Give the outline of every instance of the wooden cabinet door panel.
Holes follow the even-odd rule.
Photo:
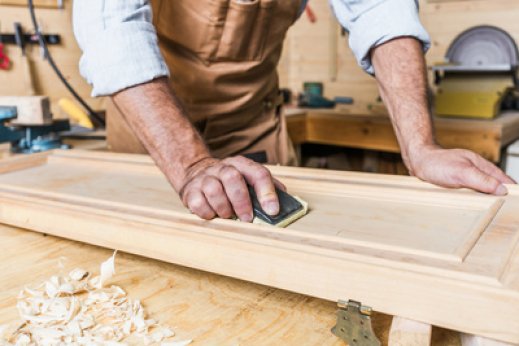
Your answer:
[[[121,250],[332,300],[351,298],[361,300],[379,311],[510,342],[519,342],[519,188],[509,185],[510,194],[504,197],[485,195],[466,190],[449,190],[436,187],[413,178],[270,166],[273,173],[288,186],[289,191],[309,201],[309,214],[285,229],[226,220],[203,221],[187,212],[164,177],[147,157],[142,156],[72,151],[58,151],[53,153],[13,158],[0,163],[0,221],[20,227]]]

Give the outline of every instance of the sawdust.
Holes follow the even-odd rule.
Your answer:
[[[192,340],[174,341],[169,340],[174,336],[174,332],[169,328],[159,325],[157,321],[147,318],[145,311],[139,300],[131,300],[120,286],[113,285],[106,287],[107,281],[111,279],[115,273],[115,252],[110,258],[101,264],[99,276],[92,277],[91,273],[79,268],[63,276],[54,276],[37,286],[25,288],[19,293],[17,307],[21,320],[7,325],[0,325],[0,345],[108,345],[147,345],[184,346],[189,344]]]

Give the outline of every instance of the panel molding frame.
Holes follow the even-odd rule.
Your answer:
[[[0,220],[7,224],[109,248],[114,248],[131,253],[334,301],[351,298],[362,301],[378,311],[410,319],[508,342],[519,343],[519,246],[514,245],[513,256],[501,273],[507,285],[487,280],[480,276],[449,269],[433,268],[429,270],[423,264],[399,262],[371,255],[345,251],[343,245],[323,246],[323,241],[316,240],[309,243],[290,241],[298,237],[298,232],[223,220],[203,221],[188,213],[169,212],[114,203],[108,206],[100,201],[79,196],[65,198],[59,193],[43,194],[30,188],[17,188],[0,183]],[[89,160],[98,160],[109,168],[113,162],[117,165],[133,165],[140,174],[160,174],[149,159],[131,155],[67,152],[58,152],[51,154],[29,156],[0,162],[0,171],[18,170],[27,171],[51,161],[64,163],[68,160],[87,164]],[[353,173],[329,172],[272,167],[272,172],[285,177],[288,173],[314,177],[336,181],[347,179],[359,183],[373,181],[374,175]],[[447,190],[431,186],[416,179],[403,177],[378,176],[382,181],[405,188],[429,189],[448,194]],[[516,186],[509,186],[511,196],[516,200],[519,190]],[[506,282],[511,275],[516,277],[511,283]],[[466,190],[467,195],[479,196]]]

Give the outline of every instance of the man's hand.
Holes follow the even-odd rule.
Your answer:
[[[477,154],[467,150],[457,149],[447,150],[441,148],[435,144],[431,116],[427,99],[427,78],[424,57],[421,43],[414,38],[406,37],[401,37],[385,43],[373,49],[371,55],[381,95],[389,111],[401,150],[404,162],[411,173],[421,179],[441,186],[456,188],[466,187],[479,191],[499,195],[503,195],[507,193],[504,183],[513,183],[515,182],[503,173],[500,169]]]
[[[173,187],[180,195],[184,204],[195,214],[205,219],[210,219],[216,216],[227,218],[237,215],[242,221],[252,222],[252,208],[246,182],[254,188],[263,209],[273,216],[279,212],[279,203],[274,186],[284,189],[283,185],[274,179],[265,167],[243,157],[236,157],[220,160],[212,158],[202,139],[190,123],[181,104],[169,87],[166,79],[162,78],[123,90],[112,97],[115,103],[121,110],[130,125]]]
[[[221,218],[230,218],[236,215],[241,221],[251,222],[253,218],[252,206],[246,183],[253,186],[263,209],[272,216],[279,213],[279,203],[275,189],[276,184],[280,189],[285,189],[281,183],[273,178],[267,168],[244,157],[239,156],[220,160],[212,158],[206,158],[189,167],[184,184],[179,192],[185,206],[198,216],[205,219],[211,219],[217,216]]]
[[[516,183],[496,166],[482,157],[472,151],[460,149],[444,149],[437,146],[430,146],[421,149],[410,158],[410,173],[421,179],[444,187],[457,188],[465,187],[490,194],[501,195],[507,195],[507,189],[502,185]]]

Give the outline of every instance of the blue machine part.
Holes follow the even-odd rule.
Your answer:
[[[44,151],[58,148],[65,149],[70,147],[66,145],[63,145],[58,133],[70,130],[70,124],[68,120],[57,120],[48,125],[29,126],[11,125],[5,123],[17,118],[17,108],[9,106],[0,106],[0,143],[11,143],[11,151],[18,153],[31,153]]]
[[[17,107],[13,106],[0,106],[0,120],[2,121],[9,120],[13,119],[17,117]]]

